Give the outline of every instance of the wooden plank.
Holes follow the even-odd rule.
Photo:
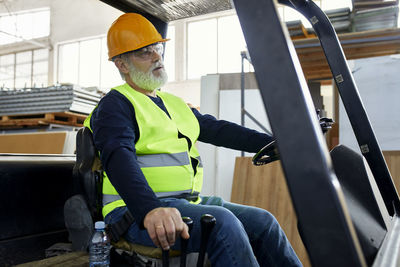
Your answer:
[[[44,119],[47,120],[54,120],[54,114],[52,113],[47,113],[45,114],[44,115]]]
[[[395,185],[398,192],[400,192],[400,151],[383,151],[383,154],[386,161],[388,167],[390,171]]]
[[[245,192],[244,188],[246,188],[248,174],[247,176],[247,161],[242,158],[237,158],[236,161],[234,172],[234,180],[237,183],[233,183],[232,188],[232,195],[237,203],[241,203],[246,200],[245,199]]]
[[[63,154],[64,145],[66,140],[66,132],[44,132],[42,133],[38,133],[4,134],[0,135],[0,153],[24,153],[47,154]]]
[[[17,265],[14,267],[46,267],[54,266],[77,267],[87,267],[89,264],[89,260],[88,253],[79,251],[80,252],[73,252],[45,259],[38,261]]]
[[[311,266],[307,253],[301,240],[297,228],[297,220],[281,167],[280,162],[274,162],[264,166],[256,166],[252,165],[250,157],[236,157],[234,176],[231,197],[232,202],[259,207],[267,210],[274,215],[284,230],[294,249],[305,267]]]
[[[80,127],[82,127],[85,119],[87,115],[80,114],[69,112],[60,112],[58,113],[51,113],[29,114],[14,115],[2,116],[0,123],[0,127],[4,127],[8,128],[26,126],[34,126],[54,124],[59,124]]]

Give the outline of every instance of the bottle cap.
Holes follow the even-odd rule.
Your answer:
[[[104,221],[97,221],[95,224],[95,229],[100,229],[98,230],[102,229],[105,229],[105,225]]]

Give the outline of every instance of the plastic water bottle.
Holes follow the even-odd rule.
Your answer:
[[[95,231],[90,241],[89,250],[89,267],[108,267],[110,263],[110,249],[111,247],[109,238],[105,231],[105,224],[102,220],[95,223]]]

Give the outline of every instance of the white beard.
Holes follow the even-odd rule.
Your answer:
[[[159,70],[160,74],[160,76],[158,77],[154,76],[153,72],[152,72],[154,69],[164,65],[160,62],[155,62],[150,68],[148,72],[143,72],[136,69],[132,63],[130,67],[129,75],[131,79],[138,87],[147,91],[153,91],[161,87],[167,82],[168,78],[168,76],[164,69],[164,68]]]

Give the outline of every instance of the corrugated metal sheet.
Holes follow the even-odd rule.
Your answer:
[[[0,115],[34,114],[41,113],[62,112],[69,111],[86,114],[90,113],[100,100],[100,95],[95,93],[90,92],[83,90],[76,86],[70,85],[62,85],[60,86],[53,86],[45,88],[31,88],[19,90],[12,90],[8,91],[4,90],[0,91]]]
[[[353,5],[353,9],[354,11],[361,10],[386,7],[399,5],[398,4],[399,2],[399,0],[352,0]]]
[[[397,5],[392,5],[394,6],[389,6],[377,8],[370,9],[354,10],[353,27],[353,31],[363,31],[380,29],[384,29],[393,28],[397,27],[398,19],[398,15],[399,9]]]
[[[350,8],[341,8],[339,9],[329,10],[325,11],[325,12],[332,24],[335,29],[337,33],[347,32],[351,31],[351,12]]]
[[[231,1],[229,0],[162,0],[125,0],[128,4],[148,13],[166,22],[205,14],[215,12],[227,10],[232,8]]]
[[[338,33],[345,32],[370,30],[374,29],[391,28],[397,26],[398,10],[398,6],[399,0],[353,0],[353,10],[351,13],[350,8],[345,8],[325,11],[330,19],[334,27]],[[125,12],[140,12],[147,13],[165,22],[221,11],[233,8],[230,0],[135,0],[101,0]],[[302,33],[295,26],[296,21],[289,25],[297,29],[291,34],[295,36]]]

